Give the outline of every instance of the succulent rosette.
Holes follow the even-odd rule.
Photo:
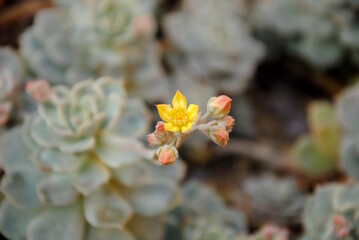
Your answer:
[[[13,129],[6,133],[2,140],[1,153],[5,174],[0,187],[5,198],[0,208],[0,231],[9,239],[63,240],[144,239],[155,240],[160,239],[163,231],[162,219],[164,214],[176,206],[179,202],[178,181],[182,178],[185,169],[182,161],[177,161],[174,165],[163,168],[151,160],[155,152],[145,148],[138,139],[147,131],[149,115],[142,101],[134,99],[127,100],[122,81],[108,77],[104,77],[95,81],[89,80],[77,83],[71,88],[64,86],[56,86],[49,89],[47,95],[33,93],[45,85],[41,82],[29,87],[31,95],[44,97],[39,99],[38,114],[33,115],[21,126]]]
[[[222,91],[231,94],[238,94],[246,88],[257,66],[264,54],[262,45],[251,36],[246,22],[242,19],[241,12],[241,6],[244,2],[239,0],[229,1],[203,0],[186,0],[182,2],[180,10],[170,13],[165,17],[164,22],[165,31],[173,48],[168,54],[168,58],[176,73],[175,77],[181,80],[183,73],[190,76],[194,84],[187,86],[183,84],[180,90],[187,94],[185,89],[190,88],[197,83],[201,83],[205,89],[210,85],[218,93]]]
[[[106,75],[116,77],[126,76],[126,87],[129,94],[142,97],[147,100],[152,101],[156,99],[164,98],[164,75],[160,63],[159,50],[154,39],[154,33],[156,29],[156,24],[152,14],[156,1],[132,0],[108,0],[102,1],[96,0],[84,1],[76,0],[72,2],[57,0],[58,7],[53,9],[46,9],[37,14],[34,25],[22,35],[20,43],[20,50],[33,74],[38,78],[48,79],[52,83],[66,83],[72,85],[80,79],[93,78]]]

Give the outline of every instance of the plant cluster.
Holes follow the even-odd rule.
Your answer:
[[[148,0],[99,0],[83,1],[79,0],[69,1],[58,0],[59,7],[45,10],[36,15],[34,25],[25,31],[21,37],[20,44],[20,51],[34,77],[48,80],[52,83],[64,83],[72,85],[79,81],[90,78],[95,78],[103,76],[125,77],[127,91],[132,95],[140,96],[149,101],[164,97],[166,86],[159,58],[159,50],[154,39],[156,25],[152,14],[156,1]]]
[[[270,50],[277,46],[284,47],[290,53],[303,59],[315,67],[323,69],[334,67],[341,63],[347,57],[354,65],[358,66],[359,62],[358,47],[359,47],[357,39],[359,35],[358,26],[358,4],[356,0],[328,0],[330,1],[306,0],[301,1],[293,0],[275,0],[263,1],[259,0],[251,13],[251,22],[260,37],[268,43]]]
[[[28,93],[38,102],[38,113],[31,115],[24,124],[5,133],[2,139],[1,150],[1,159],[6,173],[1,182],[1,188],[5,198],[0,207],[0,231],[10,239],[32,239],[41,240],[58,239],[81,240],[120,239],[160,239],[164,226],[162,219],[164,214],[179,204],[180,196],[178,182],[183,176],[185,168],[181,161],[165,169],[152,161],[155,151],[145,148],[139,139],[148,127],[148,113],[143,103],[135,99],[127,99],[122,81],[108,77],[103,77],[95,81],[91,80],[79,82],[71,88],[61,85],[53,87],[41,80],[27,83]]]

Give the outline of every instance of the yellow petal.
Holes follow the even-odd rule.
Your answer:
[[[170,122],[172,121],[171,114],[171,113],[173,109],[169,104],[160,104],[156,105],[158,112],[162,120],[164,120],[166,122]]]
[[[174,126],[173,123],[166,123],[164,124],[165,126],[166,131],[175,132],[181,131],[180,130],[178,126]]]
[[[191,122],[189,123],[185,126],[181,127],[181,132],[184,133],[191,129],[194,124],[195,123]]]
[[[195,121],[197,119],[199,108],[199,106],[194,104],[190,104],[188,108],[186,113],[188,117],[188,121],[191,122]]]
[[[172,101],[173,108],[176,109],[186,109],[187,107],[187,100],[185,96],[178,90],[177,91]]]

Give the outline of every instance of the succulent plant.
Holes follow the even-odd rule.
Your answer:
[[[165,83],[159,57],[159,50],[154,40],[154,33],[157,27],[151,13],[157,0],[108,0],[102,1],[98,0],[84,1],[78,0],[72,1],[57,0],[59,6],[56,8],[43,10],[36,16],[34,25],[25,31],[21,37],[20,50],[34,76],[40,78],[48,80],[52,83],[63,83],[72,84],[88,78],[96,78],[102,76],[125,77],[127,89],[130,95],[139,96],[150,101],[165,98],[164,93]]]
[[[304,201],[304,195],[297,186],[293,178],[276,178],[274,175],[266,174],[259,177],[255,177],[247,179],[244,184],[243,189],[245,196],[248,200],[249,206],[249,212],[252,219],[255,223],[274,222],[280,224],[291,224],[299,222],[298,216],[302,209]]]
[[[38,113],[29,117],[23,125],[6,132],[2,139],[1,148],[1,159],[4,165],[5,175],[1,183],[1,190],[5,197],[0,208],[0,230],[8,239],[49,240],[74,240],[131,239],[160,240],[163,232],[163,215],[179,204],[179,194],[178,181],[182,178],[185,168],[181,161],[165,168],[147,159],[152,159],[155,152],[144,147],[139,139],[145,132],[148,126],[148,113],[143,103],[137,99],[126,99],[123,82],[109,77],[103,77],[95,81],[89,80],[76,83],[71,89],[61,84],[52,88],[41,81],[31,82],[27,87],[29,92],[38,102]]]
[[[183,196],[182,205],[177,209],[173,211],[172,215],[169,215],[167,219],[168,225],[167,239],[175,240],[179,239],[188,240],[233,240],[246,233],[246,221],[244,215],[240,212],[234,209],[226,207],[216,192],[204,184],[193,180],[187,183],[183,186],[182,195]]]
[[[331,0],[327,1],[307,0],[300,1],[294,0],[275,0],[263,1],[259,0],[251,15],[251,22],[259,36],[269,44],[269,48],[272,48],[273,44],[279,45],[295,56],[298,56],[317,68],[324,69],[335,66],[347,56],[357,67],[359,64],[359,47],[357,39],[359,35],[358,26],[358,5],[356,0]]]
[[[203,86],[205,92],[214,91],[214,93],[225,92],[229,94],[237,94],[245,89],[263,55],[263,49],[261,44],[250,36],[249,29],[245,22],[241,17],[241,6],[243,2],[240,0],[227,0],[223,1],[209,0],[184,0],[180,9],[165,16],[164,23],[165,31],[173,48],[168,53],[168,58],[171,65],[174,70],[175,87],[187,94],[198,86]],[[202,101],[197,101],[200,105],[204,105],[207,100],[205,95]],[[184,78],[188,78],[192,80],[186,84],[182,83]],[[199,99],[203,94],[196,94]]]
[[[359,209],[358,201],[359,191],[359,185],[329,184],[318,188],[313,196],[308,197],[305,206],[303,221],[305,232],[303,239],[310,240],[322,239],[329,240],[353,240],[359,238],[359,223],[357,218]]]
[[[316,177],[330,173],[336,170],[338,166],[339,148],[341,135],[339,121],[337,118],[334,107],[329,102],[323,101],[318,101],[312,103],[308,108],[308,119],[311,133],[307,135],[302,136],[295,142],[291,153],[294,165],[298,167],[306,173],[314,177]]]
[[[358,180],[359,178],[359,161],[358,140],[359,129],[358,125],[359,115],[359,108],[357,105],[359,102],[359,84],[350,87],[341,94],[337,99],[336,107],[339,120],[342,127],[342,137],[340,150],[341,168],[350,176]]]
[[[15,98],[16,93],[18,92],[19,86],[23,80],[24,71],[22,62],[16,52],[10,48],[6,47],[2,47],[0,50],[0,126],[4,127],[10,118],[11,112],[13,107],[18,104],[18,99]]]

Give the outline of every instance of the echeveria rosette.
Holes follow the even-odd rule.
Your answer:
[[[236,239],[240,236],[246,233],[247,223],[243,213],[232,208],[226,207],[222,200],[216,191],[202,183],[193,180],[188,182],[183,186],[182,193],[183,198],[181,206],[173,211],[167,218],[167,233],[165,239],[178,240],[205,240],[209,239],[218,240],[229,240]]]
[[[0,48],[0,126],[4,127],[8,121],[10,117],[11,111],[13,107],[16,103],[16,99],[15,97],[16,91],[21,83],[24,71],[22,63],[17,53],[13,50],[7,47],[2,47],[4,48]]]
[[[318,187],[313,196],[308,197],[304,211],[303,220],[303,224],[305,228],[305,233],[302,239],[308,240],[323,239],[344,239],[353,240],[359,238],[358,227],[358,220],[359,206],[358,204],[359,188],[357,184],[352,185],[334,184],[329,184],[329,185]]]
[[[145,3],[140,0],[128,1],[111,0],[101,1],[94,0],[90,1],[80,1],[76,0],[65,5],[61,3],[57,8],[43,10],[36,15],[34,25],[25,31],[20,40],[20,50],[31,71],[36,78],[47,79],[53,84],[64,83],[72,85],[80,80],[105,76],[121,77],[126,76],[126,89],[130,95],[141,97],[149,101],[166,98],[164,75],[160,64],[159,51],[154,39],[154,33],[156,26],[152,13],[154,3]]]
[[[61,240],[66,239],[76,240],[129,239],[142,239],[155,240],[160,239],[164,227],[162,223],[163,215],[179,203],[178,181],[182,178],[185,170],[183,163],[179,162],[165,169],[148,160],[153,157],[153,151],[146,149],[138,139],[144,134],[148,126],[148,113],[143,103],[139,100],[126,98],[124,89],[120,80],[105,77],[94,81],[88,80],[76,84],[71,89],[64,86],[52,87],[51,98],[39,103],[39,113],[32,116],[21,126],[8,131],[2,139],[1,152],[5,173],[1,186],[5,199],[0,208],[0,231],[9,239]],[[8,220],[12,219],[10,226]]]
[[[201,0],[184,0],[181,9],[165,16],[164,23],[165,31],[173,48],[168,54],[168,58],[176,73],[175,77],[177,81],[181,79],[182,74],[188,75],[191,79],[190,85],[179,84],[175,87],[180,88],[186,95],[192,86],[192,82],[201,84],[205,88],[212,87],[216,93],[223,92],[230,94],[238,94],[246,88],[255,70],[257,65],[263,56],[263,48],[261,44],[250,36],[249,29],[245,22],[241,17],[241,7],[242,1],[238,0],[231,1]],[[208,99],[203,99],[204,103]],[[202,102],[197,102],[201,105]]]

